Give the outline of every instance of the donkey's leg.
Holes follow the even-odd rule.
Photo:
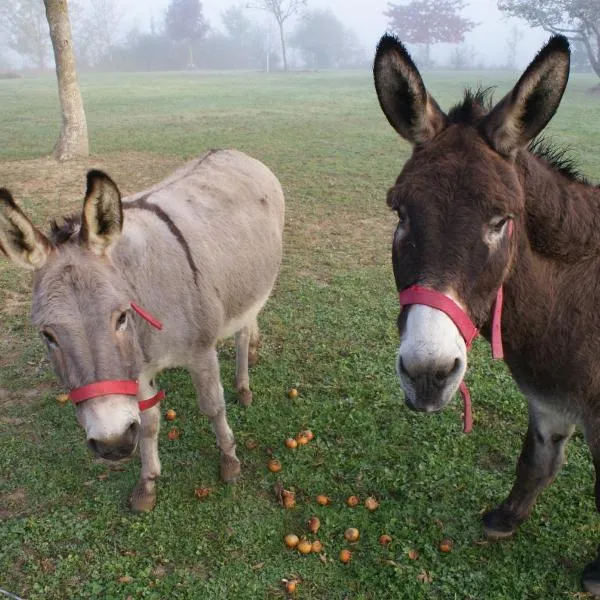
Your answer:
[[[596,479],[595,484],[595,490],[596,508],[600,513],[600,424],[595,423],[591,426],[586,427],[586,439],[593,458]],[[584,589],[595,597],[600,595],[600,547],[599,545],[597,558],[592,562],[587,564],[583,572],[583,585]]]
[[[241,405],[248,406],[252,403],[252,393],[249,386],[249,380],[248,367],[255,365],[258,359],[258,349],[260,338],[258,324],[255,317],[252,322],[237,332],[235,337],[236,347],[236,387]]]
[[[252,401],[252,393],[249,386],[249,374],[248,374],[250,331],[249,327],[244,327],[235,334],[236,352],[236,388],[240,403],[244,406],[249,406]]]
[[[148,512],[154,508],[156,501],[156,479],[160,476],[161,468],[158,452],[158,436],[160,425],[160,403],[151,408],[141,412],[140,454],[141,460],[141,473],[140,478],[130,496],[129,502],[131,509],[135,512]],[[156,372],[149,372],[140,374],[139,381],[140,397],[146,399],[156,395],[152,379]]]
[[[255,366],[258,361],[258,353],[260,342],[260,332],[256,318],[255,318],[249,326],[250,334],[249,346],[248,363],[250,367]]]
[[[216,436],[218,446],[221,452],[220,471],[222,480],[229,483],[235,483],[240,473],[240,463],[236,456],[236,446],[233,434],[227,421],[223,390],[220,380],[219,367],[216,349],[212,347],[202,352],[198,358],[198,363],[189,366],[190,371],[197,394],[199,407],[202,413],[208,417]]]
[[[517,466],[516,480],[508,497],[503,503],[483,516],[483,523],[486,536],[491,539],[502,539],[511,536],[522,522],[528,517],[538,495],[551,483],[563,464],[565,444],[573,432],[574,426],[563,416],[553,412],[542,406],[529,402],[529,424],[525,440]]]

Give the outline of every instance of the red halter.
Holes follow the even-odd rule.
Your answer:
[[[139,388],[138,382],[133,380],[105,380],[85,385],[70,391],[69,398],[75,405],[92,398],[113,394],[117,394],[133,396],[137,396]],[[136,304],[131,302],[131,308],[152,326],[159,330],[162,330],[162,323]],[[152,407],[165,398],[165,392],[161,390],[155,396],[138,402],[140,411],[146,410]]]
[[[473,341],[480,332],[460,306],[447,296],[435,290],[414,285],[398,293],[401,306],[419,304],[432,307],[445,313],[453,322],[461,334],[469,351]],[[491,336],[492,355],[494,359],[503,359],[503,350],[501,334],[501,321],[503,297],[503,289],[501,285],[497,293],[492,313]],[[459,387],[464,403],[464,433],[470,433],[473,425],[471,410],[471,400],[469,390],[462,380]]]

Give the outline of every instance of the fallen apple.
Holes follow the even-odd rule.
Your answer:
[[[359,530],[356,528],[350,527],[349,529],[348,527],[344,533],[344,536],[347,541],[351,543],[357,542],[360,536]]]
[[[351,551],[347,549],[342,549],[339,554],[339,558],[341,562],[345,564],[351,561],[352,555]]]

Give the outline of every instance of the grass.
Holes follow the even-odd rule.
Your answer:
[[[127,193],[151,184],[182,161],[208,148],[234,146],[263,160],[279,177],[287,194],[285,256],[279,283],[261,318],[264,342],[260,362],[250,374],[256,402],[245,410],[234,401],[232,345],[221,346],[221,363],[230,423],[237,437],[244,477],[236,487],[221,486],[217,477],[218,454],[208,422],[198,414],[188,374],[176,370],[162,375],[168,406],[176,409],[183,437],[172,443],[161,430],[162,475],[156,511],[139,517],[128,513],[126,499],[139,474],[137,459],[118,472],[91,461],[70,406],[61,407],[54,401],[58,388],[28,320],[30,278],[3,260],[0,264],[0,587],[28,599],[133,598],[285,598],[280,579],[299,577],[298,599],[539,599],[579,597],[581,568],[594,555],[600,530],[594,510],[592,463],[581,435],[570,443],[568,464],[513,540],[494,544],[483,541],[479,514],[504,498],[510,488],[526,421],[525,404],[502,364],[492,363],[487,346],[479,342],[473,351],[468,379],[475,406],[475,432],[462,436],[459,403],[430,418],[406,410],[393,373],[397,304],[388,251],[395,220],[385,206],[385,196],[410,149],[396,137],[379,110],[369,73],[354,73],[252,74],[136,74],[84,75],[81,80],[93,153],[92,159],[61,166],[40,157],[49,152],[58,134],[59,116],[54,78],[0,81],[0,185],[8,185],[37,223],[80,206],[85,169],[96,164],[107,169]],[[556,139],[571,146],[585,174],[600,180],[600,105],[587,91],[596,81],[575,75],[550,131]],[[497,85],[498,99],[517,78],[507,73],[429,73],[425,80],[444,109],[457,101],[465,84]],[[286,551],[282,539],[287,532],[304,533],[307,518],[319,515],[326,559]],[[359,527],[362,535],[350,565],[337,561],[347,526]],[[284,438],[307,426],[317,434],[311,445],[293,451],[283,448]],[[375,513],[343,504],[349,494],[376,495],[382,506]],[[276,482],[296,491],[298,507],[287,511],[278,506],[273,489]],[[270,474],[264,465],[272,453],[284,463],[282,473]],[[442,555],[436,547],[444,536],[454,540],[453,552]],[[318,492],[330,495],[333,505],[320,508],[313,499]],[[211,487],[208,500],[194,498],[195,486]],[[378,545],[381,532],[394,538],[388,549]],[[296,400],[287,399],[286,390],[295,385],[301,392]],[[419,550],[418,560],[408,559],[409,549]]]

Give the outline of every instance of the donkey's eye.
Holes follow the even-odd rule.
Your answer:
[[[398,225],[405,225],[407,218],[406,210],[403,206],[399,206],[397,210],[398,217],[399,221]]]
[[[127,325],[127,312],[122,312],[119,316],[116,323],[116,331],[122,331],[126,329]]]
[[[501,217],[497,217],[491,220],[489,224],[490,229],[493,233],[500,234],[504,228],[511,218],[509,215]]]
[[[58,347],[58,343],[56,339],[53,334],[46,330],[43,330],[41,333],[42,336],[47,345],[52,348],[57,347]]]

